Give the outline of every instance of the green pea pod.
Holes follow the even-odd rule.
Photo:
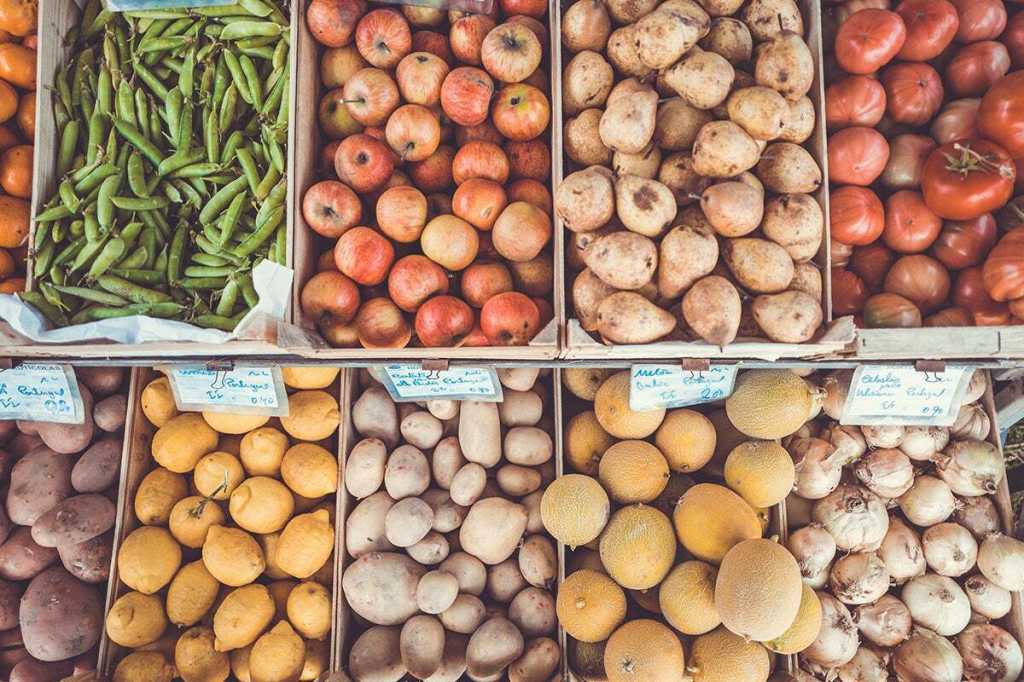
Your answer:
[[[54,224],[51,231],[53,241],[58,243],[63,241],[68,232],[64,223],[62,221]]]
[[[155,229],[148,227],[141,232],[139,241],[140,249],[146,251],[147,256],[142,267],[147,268],[152,268],[158,252],[157,240],[158,236]]]
[[[213,222],[215,218],[223,212],[234,197],[246,189],[247,181],[243,175],[227,185],[217,192],[203,208],[200,212],[199,217],[200,223],[205,225]]]
[[[283,206],[277,206],[267,217],[262,224],[258,224],[256,230],[252,233],[238,246],[231,250],[235,256],[242,257],[250,255],[262,246],[273,234],[284,218],[285,210]]]
[[[113,111],[113,89],[111,75],[109,70],[105,64],[100,67],[99,75],[97,97],[97,110],[105,114],[111,114]]]
[[[273,12],[273,8],[269,6],[261,0],[239,0],[238,5],[249,14],[260,17],[267,17]]]
[[[103,233],[100,228],[100,225],[95,213],[86,213],[83,220],[84,229],[84,233],[87,239],[91,242],[96,242],[101,240],[103,236]]]
[[[243,298],[247,306],[251,308],[256,306],[259,299],[254,287],[251,273],[247,272],[241,274],[237,277]]]
[[[201,161],[203,157],[203,151],[197,149],[184,152],[177,152],[163,160],[158,166],[158,175],[162,176],[166,176],[180,169]]]
[[[220,17],[231,16],[239,14],[242,9],[239,5],[233,3],[226,5],[220,5],[200,7],[196,7],[189,9],[193,14],[205,17]]]
[[[115,174],[103,180],[97,199],[97,216],[101,229],[106,232],[110,232],[113,226],[115,209],[112,197],[119,184],[119,179]]]
[[[160,182],[158,187],[171,202],[180,204],[183,200],[181,194],[177,188],[169,182]]]
[[[165,277],[164,272],[156,269],[137,269],[111,268],[110,273],[134,283],[149,287],[162,285],[165,281]]]
[[[70,210],[64,205],[58,205],[45,210],[38,214],[35,219],[37,223],[42,222],[50,222],[63,219],[71,216],[72,214]]]
[[[271,75],[271,80],[274,80],[273,85],[269,88],[269,93],[266,99],[262,104],[260,110],[263,115],[268,115],[279,107],[281,99],[288,84],[288,80],[286,72],[283,69]]]
[[[248,87],[248,83],[242,70],[238,57],[231,50],[226,50],[223,54],[225,62],[230,73],[232,81],[237,89],[239,94],[245,102],[251,105],[254,101]]]
[[[49,240],[46,244],[36,250],[33,263],[33,274],[35,278],[41,278],[49,268],[52,263],[56,250],[56,243]]]
[[[145,137],[141,133],[138,128],[124,121],[119,120],[115,120],[114,124],[120,135],[133,145],[155,166],[159,166],[163,159],[163,155],[157,147]]]
[[[275,234],[275,244],[273,250],[274,255],[272,260],[281,265],[286,265],[287,259],[287,224],[281,224],[278,228]]]
[[[144,267],[149,259],[150,253],[144,246],[140,246],[132,251],[132,253],[119,262],[118,265],[127,269],[136,269]]]
[[[201,162],[184,167],[171,173],[170,177],[175,178],[179,178],[202,177],[214,174],[222,170],[222,166],[218,163]]]
[[[219,159],[222,164],[226,164],[233,159],[234,159],[238,149],[242,148],[244,137],[241,131],[235,130],[228,138],[221,149]]]
[[[55,285],[54,288],[58,291],[80,299],[111,306],[122,306],[127,304],[128,300],[114,294],[108,292],[86,287],[68,286],[63,286]]]
[[[191,256],[191,262],[197,265],[201,265],[213,267],[219,267],[231,264],[231,262],[221,256],[217,256],[204,253],[193,253]]]
[[[207,153],[207,160],[211,163],[218,162],[220,155],[220,131],[218,122],[219,118],[216,111],[211,110],[205,120],[205,125],[204,129],[205,135],[205,145]]]
[[[187,8],[162,8],[158,9],[135,10],[124,12],[124,16],[141,19],[176,19],[189,16]]]
[[[286,68],[288,64],[289,48],[288,42],[285,40],[280,40],[275,47],[274,53],[271,61],[274,69],[279,69]]]
[[[134,72],[158,99],[165,100],[168,95],[169,90],[156,75],[141,63],[136,61],[134,64]]]
[[[238,283],[233,277],[229,279],[221,294],[215,311],[217,315],[226,316],[230,316],[235,306],[240,290]]]
[[[126,80],[121,80],[117,91],[116,112],[118,118],[138,127],[135,110],[135,99],[134,94],[130,86]]]
[[[215,242],[205,235],[201,234],[196,237],[196,245],[205,253],[213,255],[219,255],[226,258],[234,259],[236,265],[241,265],[241,260],[229,253],[220,249]]]
[[[133,93],[134,103],[134,109],[137,122],[137,126],[144,135],[144,136],[151,140],[159,139],[153,135],[153,131],[149,129],[150,115],[149,102],[146,96],[145,90],[141,88],[136,88]]]
[[[105,290],[128,299],[130,301],[137,303],[152,303],[171,302],[171,298],[168,294],[143,287],[125,279],[111,275],[103,275],[97,279],[97,283]]]
[[[225,277],[230,275],[234,270],[234,266],[207,266],[198,265],[185,267],[185,276],[194,278],[201,277]]]
[[[45,299],[41,293],[33,291],[18,292],[18,298],[38,309],[43,316],[52,324],[58,327],[63,327],[68,325],[69,321],[65,314],[58,308]]]
[[[162,36],[155,38],[146,38],[142,40],[135,51],[140,54],[148,54],[166,52],[182,49],[188,45],[191,41],[190,37],[178,35],[172,35],[168,36]]]
[[[170,227],[166,224],[166,220],[161,212],[146,211],[138,213],[138,216],[145,225],[150,228],[156,230],[162,240],[167,241],[171,236],[171,232]]]
[[[283,149],[280,143],[273,139],[269,139],[267,140],[271,162],[278,171],[283,174],[285,170],[286,163]]]
[[[214,74],[212,96],[212,100],[215,104],[222,101],[224,95],[231,80],[231,76],[226,61],[222,54],[220,59],[218,59],[214,70]]]
[[[96,160],[104,142],[104,138],[106,134],[105,122],[106,116],[98,110],[94,112],[89,121],[88,134],[88,138],[86,150],[86,159],[87,163],[91,163]]]
[[[108,241],[91,265],[87,273],[86,278],[90,281],[102,276],[106,271],[120,260],[124,256],[126,249],[125,241],[118,237],[114,237]]]
[[[208,103],[210,95],[212,91],[216,72],[216,65],[211,61],[206,61],[203,67],[202,75],[199,82],[199,99],[205,103]],[[202,63],[208,58],[202,54],[204,49],[200,49],[196,56],[198,62]]]
[[[255,222],[257,226],[262,225],[273,210],[282,205],[285,201],[287,194],[287,180],[282,178],[274,187],[260,207],[255,218]]]
[[[191,322],[201,327],[217,329],[223,331],[229,332],[233,331],[247,311],[244,311],[233,317],[225,317],[220,315],[210,314],[197,315]]]
[[[132,72],[132,67],[128,40],[125,31],[125,27],[123,23],[116,23],[113,33],[119,58],[119,69],[123,77],[128,77]]]
[[[179,279],[181,270],[181,263],[188,236],[189,228],[187,222],[182,221],[178,225],[175,231],[168,256],[167,267],[167,281],[173,285],[176,285]]]
[[[184,289],[191,291],[204,290],[218,290],[223,288],[227,282],[227,277],[187,277],[179,280],[179,286]]]
[[[54,264],[50,268],[47,276],[52,283],[61,285],[65,284],[66,278],[66,271],[58,265]]]
[[[203,235],[213,244],[219,244],[221,239],[221,230],[213,223],[202,226]]]
[[[207,62],[216,50],[220,47],[215,41],[211,41],[200,47],[196,54],[196,64]],[[207,87],[203,89],[203,92],[208,93],[211,91],[208,83]]]
[[[203,182],[197,178],[187,178],[183,179],[173,178],[171,182],[179,192],[185,197],[186,201],[197,209],[201,209],[205,201],[206,192],[200,193],[190,182],[196,180]]]
[[[258,37],[248,38],[236,41],[235,45],[241,50],[253,49],[274,46],[281,41],[278,36],[260,36]]]
[[[135,195],[139,197],[146,197],[150,195],[150,191],[145,176],[142,158],[137,152],[132,151],[129,157],[127,168],[128,184]]]
[[[88,27],[83,35],[84,38],[88,38],[99,34],[107,24],[114,20],[115,16],[114,12],[104,9],[99,12],[93,21]]]
[[[236,151],[236,158],[242,169],[244,177],[247,179],[250,189],[254,195],[260,182],[260,178],[256,163],[248,149],[241,148]]]
[[[111,79],[115,87],[119,87],[122,77],[120,65],[121,61],[118,52],[113,32],[108,30],[105,34],[102,43],[102,50],[106,64],[110,71]]]
[[[218,117],[218,128],[222,131],[229,130],[234,119],[238,97],[238,90],[235,84],[231,83],[227,89],[223,98],[220,102],[220,107]]]
[[[269,47],[259,47],[255,48],[240,48],[239,50],[241,54],[250,58],[263,60],[269,62],[273,57],[273,49]]]
[[[112,127],[107,134],[107,141],[103,150],[104,158],[114,160],[116,164],[120,168],[124,168],[127,158],[128,147],[124,147],[119,151],[125,153],[119,154],[117,139],[117,133]]]
[[[74,191],[73,186],[69,178],[65,178],[60,183],[58,187],[58,193],[64,206],[68,208],[73,213],[77,213],[80,206],[80,201]]]
[[[250,103],[256,106],[263,101],[263,83],[259,75],[254,62],[250,56],[243,53],[238,57],[240,66],[250,92],[252,99]]]
[[[287,72],[285,75],[286,82],[278,107],[277,117],[275,122],[277,127],[283,131],[287,131],[290,113],[290,90],[288,87],[288,83],[290,76]]]
[[[126,247],[130,249],[133,247],[136,240],[141,234],[145,225],[141,220],[127,224],[120,232],[120,238],[125,241]]]
[[[268,168],[267,172],[261,181],[254,195],[257,200],[261,201],[265,199],[276,185],[281,175],[277,168],[272,165]]]
[[[36,248],[50,241],[54,241],[51,238],[51,230],[53,223],[48,222],[46,223],[38,223],[35,225],[34,238],[33,242]]]
[[[80,237],[67,245],[57,254],[51,267],[51,271],[56,267],[58,267],[72,258],[77,258],[87,243],[85,237]]]
[[[91,167],[86,166],[72,174],[69,178],[75,183],[74,188],[79,195],[87,193],[100,186],[104,179],[110,176],[115,175],[119,172],[118,167],[112,163],[105,163],[101,164],[97,164]]]
[[[236,40],[258,36],[277,36],[281,34],[282,28],[279,24],[272,22],[250,21],[240,21],[229,23],[219,37],[223,40]]]
[[[55,289],[52,285],[44,281],[40,281],[38,287],[46,301],[59,310],[68,310],[70,307],[63,299],[60,292]]]
[[[75,220],[70,224],[68,229],[69,233],[72,237],[78,237],[84,235],[84,220]]]
[[[72,96],[68,71],[68,67],[61,67],[56,71],[54,82],[58,96],[62,104],[69,112],[73,109],[74,103]]]
[[[80,129],[80,122],[76,119],[72,119],[65,124],[61,134],[61,139],[56,169],[58,176],[62,176],[69,172],[73,163],[77,148]]]
[[[176,134],[178,129],[181,113],[181,109],[184,99],[179,87],[176,86],[168,91],[168,94],[164,101],[164,118],[167,124],[168,129]]]
[[[140,197],[112,196],[110,200],[117,208],[132,211],[144,211],[159,210],[167,207],[170,203],[166,198],[153,196],[149,197]]]
[[[178,87],[180,88],[184,98],[191,99],[194,82],[194,71],[196,63],[196,48],[194,44],[186,53],[179,76]]]

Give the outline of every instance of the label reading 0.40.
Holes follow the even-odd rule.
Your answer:
[[[180,410],[226,412],[288,416],[288,400],[280,370],[276,367],[236,367],[230,370],[219,370],[198,366],[176,366],[165,370],[169,377],[177,406]]]

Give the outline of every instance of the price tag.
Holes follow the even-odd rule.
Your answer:
[[[275,416],[287,416],[289,412],[287,395],[279,367],[236,367],[231,370],[212,370],[202,366],[165,366],[157,368],[168,375],[177,406],[181,411],[206,411],[245,414],[257,414]]]
[[[868,425],[891,424],[948,426],[954,423],[974,369],[961,366],[946,366],[942,372],[924,372],[908,366],[861,365],[855,370],[840,421],[843,425]]]
[[[381,377],[385,387],[396,402],[410,402],[434,399],[473,400],[488,402],[502,402],[503,392],[495,370],[490,367],[470,367],[458,366],[443,370],[426,370],[416,365],[406,365],[396,364],[385,366]]]
[[[84,423],[84,407],[73,369],[67,365],[38,363],[24,363],[16,367],[0,371],[0,419],[14,419],[79,424]]]
[[[631,369],[630,408],[635,411],[642,411],[666,408],[673,408],[717,401],[728,397],[732,392],[736,377],[737,365],[716,365],[705,371],[687,370],[675,365],[633,365]]]

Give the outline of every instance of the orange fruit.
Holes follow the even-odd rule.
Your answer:
[[[18,93],[8,82],[0,80],[0,123],[5,122],[12,118],[18,109]]]
[[[0,249],[0,281],[8,277],[9,277],[15,273],[16,265],[15,261],[10,252],[4,249]]]
[[[22,244],[28,237],[30,221],[30,206],[28,201],[11,196],[0,196],[0,248],[14,248]]]
[[[0,158],[0,184],[7,193],[15,197],[26,199],[31,199],[32,185],[33,145],[18,145],[5,150]]]
[[[12,277],[0,282],[0,294],[12,294],[22,292],[25,290],[25,279],[20,277]]]
[[[34,90],[23,94],[20,99],[17,111],[17,121],[20,128],[27,139],[31,141],[35,138],[35,126],[36,94]]]

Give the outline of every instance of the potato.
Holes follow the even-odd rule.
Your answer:
[[[695,47],[664,72],[664,82],[670,87],[688,104],[701,110],[709,110],[724,102],[732,87],[735,73],[731,64],[721,55]]]
[[[808,294],[813,298],[819,302],[822,298],[822,279],[821,272],[815,264],[810,262],[795,263],[795,271],[794,278],[790,285],[790,290],[801,291]]]
[[[168,421],[179,414],[167,376],[162,376],[148,383],[142,392],[140,401],[143,412],[147,419],[157,428],[161,427]]]
[[[533,391],[514,391],[510,390],[504,392],[504,401],[498,404],[500,422],[504,427],[521,426],[532,426],[539,422],[543,414],[543,399]]]
[[[402,445],[395,449],[388,458],[385,470],[384,485],[389,495],[396,500],[411,496],[419,495],[429,487],[430,479],[430,467],[424,454],[418,449],[410,445]]]
[[[74,661],[43,662],[28,658],[17,663],[10,671],[8,682],[48,682],[52,680],[65,679],[73,674],[75,670]]]
[[[602,50],[606,42],[611,29],[611,22],[603,0],[576,0],[565,12],[562,17],[561,30],[562,44],[572,52],[579,52],[583,50]]]
[[[533,586],[529,586],[520,591],[513,599],[508,608],[508,617],[526,637],[533,637],[553,633],[557,624],[554,599],[549,591]]]
[[[16,457],[20,457],[44,445],[38,435],[18,432],[10,441],[7,445],[12,455]]]
[[[616,70],[628,77],[643,77],[652,71],[640,59],[636,42],[634,24],[627,24],[616,29],[609,35],[606,52],[608,58]]]
[[[399,440],[399,424],[397,407],[383,387],[375,386],[365,390],[352,406],[352,418],[355,429],[364,437],[376,437],[383,441],[389,448],[394,448]]]
[[[445,492],[444,498],[438,501],[436,505],[428,501],[431,505],[434,511],[434,515],[433,530],[442,533],[448,533],[459,528],[468,512],[468,507],[459,505],[452,500],[445,491],[437,491],[440,492]]]
[[[553,443],[550,435],[541,428],[529,426],[517,426],[509,429],[505,435],[503,447],[505,458],[512,464],[532,466],[548,461],[553,456]]]
[[[502,455],[500,446],[501,430],[498,409],[496,403],[469,400],[462,403],[460,410],[458,439],[463,457],[470,462],[474,462],[488,468],[496,465]]]
[[[802,144],[813,134],[816,118],[814,105],[809,97],[805,96],[793,101],[787,101],[789,108],[789,112],[786,117],[784,129],[777,138],[781,141]]]
[[[672,191],[666,186],[658,181],[633,175],[620,176],[616,184],[616,208],[618,217],[629,230],[648,237],[658,237],[671,225],[676,216],[677,207]]]
[[[574,232],[588,232],[596,230],[605,225],[615,213],[614,190],[610,172],[598,166],[591,166],[583,170],[572,173],[563,179],[556,189],[554,203],[556,214],[568,229]]]
[[[809,48],[800,35],[793,33],[784,33],[768,42],[758,45],[756,52],[754,75],[757,84],[774,89],[791,101],[799,100],[808,94],[814,80],[814,62]]]
[[[383,625],[396,625],[404,622],[419,611],[416,601],[416,587],[426,570],[416,562],[403,554],[373,552],[359,558],[345,569],[342,580],[345,597],[355,613],[374,624]]]
[[[557,670],[560,662],[560,648],[554,640],[546,637],[532,639],[526,643],[522,656],[512,663],[508,668],[509,682],[542,682],[551,678]]]
[[[654,90],[648,87],[644,87],[627,96],[614,98],[610,95],[599,124],[599,135],[603,144],[611,150],[632,153],[641,152],[651,140],[655,129],[658,95]]]
[[[116,515],[116,510],[112,502],[105,496],[96,494],[84,494],[67,498],[38,518],[32,527],[32,536],[36,543],[45,547],[57,547],[61,545],[72,545],[84,542],[104,533],[113,527]]]
[[[571,294],[576,317],[584,330],[591,331],[598,329],[598,308],[603,300],[618,291],[615,287],[607,284],[598,277],[589,268],[585,268],[574,278]]]
[[[782,194],[804,194],[816,191],[822,184],[822,173],[816,162],[807,150],[800,146],[792,143],[781,142],[772,144],[764,151],[756,168],[757,176],[769,190]]]
[[[443,422],[426,411],[421,410],[413,412],[401,420],[400,427],[401,433],[406,442],[423,450],[433,448],[440,440],[443,433]]]
[[[175,676],[174,669],[162,652],[154,651],[135,651],[127,655],[118,662],[113,675],[113,682],[134,682],[138,680],[145,680],[149,682],[172,682]]]
[[[521,572],[516,558],[510,558],[489,568],[487,576],[487,593],[495,601],[506,604],[510,602],[514,596],[528,585]]]
[[[713,121],[703,126],[699,132],[693,146],[693,168],[698,174],[709,177],[731,177],[756,166],[760,157],[760,151],[754,139],[739,126],[731,121]]]
[[[26,650],[35,658],[42,661],[59,661],[77,656],[89,650],[98,642],[103,626],[103,601],[96,589],[77,580],[62,567],[51,567],[33,578],[20,601],[19,618],[22,637]]]
[[[672,315],[648,300],[642,295],[632,292],[617,292],[603,299],[597,310],[596,329],[606,341],[613,343],[629,344],[654,342],[675,330],[676,320]]]
[[[747,5],[742,14],[742,19],[749,27],[754,38],[759,42],[773,39],[786,31],[792,32],[800,36],[804,34],[804,27],[803,18],[795,0],[751,0]]]
[[[656,116],[656,123],[653,138],[654,143],[663,150],[683,151],[691,148],[702,126],[714,119],[708,112],[693,106],[680,97],[673,97],[659,104]]]
[[[398,682],[407,672],[403,663],[400,650],[400,627],[382,627],[378,626],[369,628],[358,637],[353,644],[348,659],[348,671],[355,679],[370,682]]]
[[[7,630],[18,626],[19,608],[19,603],[23,590],[23,586],[13,581],[0,580],[0,630]]]
[[[711,20],[709,33],[699,42],[700,48],[720,55],[734,66],[749,61],[752,55],[753,47],[753,41],[750,31],[744,23],[738,20],[728,17],[719,16]]]
[[[421,679],[429,677],[440,667],[443,654],[445,638],[444,627],[438,619],[431,615],[416,615],[409,619],[402,627],[400,635],[400,650],[403,664],[410,674]]]
[[[384,481],[385,471],[388,455],[384,442],[378,438],[364,438],[354,446],[346,459],[344,478],[346,488],[351,495],[358,499],[366,498],[379,490]]]
[[[710,17],[694,0],[670,0],[635,22],[634,40],[640,61],[651,69],[664,69],[673,64],[692,49],[710,30]]]
[[[719,235],[726,237],[738,237],[746,235],[758,228],[762,220],[764,208],[764,196],[763,192],[742,182],[728,181],[709,186],[703,193],[701,199],[701,207],[708,221]]]
[[[619,24],[631,24],[652,11],[657,7],[657,0],[607,0],[606,4],[611,17]]]
[[[527,511],[528,517],[526,530],[530,533],[534,533],[543,532],[544,528],[540,512],[540,504],[543,494],[543,490],[539,490],[523,498],[519,501]]]
[[[439,568],[454,575],[459,583],[459,592],[478,596],[483,593],[486,584],[487,570],[483,563],[477,558],[463,551],[458,551],[442,562]]]
[[[483,492],[487,479],[486,470],[479,464],[471,462],[464,465],[453,478],[449,489],[452,501],[456,504],[464,507],[468,507],[477,501]]]
[[[584,166],[610,164],[612,159],[612,152],[601,142],[598,131],[602,110],[595,108],[590,108],[579,112],[576,116],[566,121],[563,132],[564,148],[570,159],[577,164]]]
[[[452,574],[442,570],[434,570],[425,574],[418,583],[416,595],[417,604],[420,610],[428,614],[439,614],[448,609],[455,601],[459,593],[459,586],[456,577]]]
[[[158,596],[131,591],[124,594],[113,603],[106,617],[106,631],[108,636],[114,643],[124,647],[135,648],[154,643],[164,632],[168,623],[164,610],[162,599]]]
[[[494,497],[480,500],[474,504],[459,530],[459,539],[463,550],[473,555],[486,564],[497,564],[511,556],[524,532],[526,523],[526,512],[523,506],[501,498]]]
[[[450,607],[441,613],[439,617],[446,630],[453,633],[470,634],[474,632],[483,621],[485,614],[485,608],[483,602],[475,595],[463,593],[458,595]]]
[[[562,97],[563,109],[566,115],[575,115],[588,108],[603,106],[614,84],[614,76],[612,67],[599,53],[589,50],[585,50],[575,55],[564,68],[562,77],[563,87]]]
[[[525,581],[534,587],[547,588],[557,579],[558,569],[558,562],[556,550],[553,542],[546,535],[535,534],[527,537],[519,548],[518,557],[518,567]]]
[[[0,548],[0,578],[8,580],[29,580],[58,560],[58,553],[55,549],[43,547],[35,543],[31,536],[31,528],[22,526],[15,529],[7,540]]]
[[[754,319],[769,338],[779,343],[802,343],[811,339],[821,325],[823,318],[822,307],[818,300],[801,291],[788,291],[783,293],[769,296],[759,296],[755,298],[752,307]]]
[[[496,476],[496,482],[503,493],[511,497],[522,497],[537,490],[541,485],[541,474],[534,468],[509,464],[498,469]]]
[[[123,427],[126,419],[127,401],[127,395],[114,395],[103,399],[96,404],[93,410],[93,420],[96,426],[107,432],[115,432]]]
[[[395,548],[387,538],[385,532],[385,521],[387,513],[396,502],[384,491],[379,491],[360,501],[350,513],[346,521],[345,541],[348,553],[355,559],[371,552],[391,550]]]
[[[48,448],[40,448],[22,457],[11,470],[10,483],[6,501],[7,514],[11,521],[19,525],[30,526],[47,511],[72,494],[71,475],[74,459],[58,453]]]
[[[705,341],[713,345],[724,346],[732,342],[737,337],[742,311],[741,299],[735,287],[724,277],[713,275],[698,280],[687,292],[683,299],[682,312],[688,326]]]
[[[824,220],[820,206],[814,198],[805,194],[786,194],[772,198],[765,206],[765,215],[761,227],[765,237],[784,247],[794,262],[802,262],[810,260],[817,254],[823,238]]]
[[[524,646],[523,635],[511,620],[499,616],[492,618],[481,624],[471,636],[467,648],[467,669],[470,675],[481,676],[488,676],[497,674],[522,654]]]
[[[385,534],[389,542],[398,547],[408,547],[420,541],[431,530],[433,522],[433,511],[427,503],[416,497],[407,497],[396,502],[388,511],[385,517]]]
[[[650,238],[633,232],[623,231],[609,234],[598,238],[586,254],[586,264],[602,281],[618,289],[631,290],[640,289],[651,281],[657,268],[658,261],[657,246]]]
[[[84,409],[84,420],[82,424],[68,424],[45,422],[38,422],[36,426],[37,434],[46,446],[55,452],[66,455],[79,453],[89,446],[92,441],[95,431],[95,425],[93,419],[93,400],[91,392],[84,386],[80,386],[80,390]]]
[[[126,368],[109,366],[99,367],[84,366],[75,368],[76,376],[80,384],[84,384],[96,398],[101,399],[111,395],[121,389],[128,374]]]
[[[93,444],[80,456],[71,471],[70,480],[72,487],[77,491],[81,493],[104,491],[116,483],[118,479],[123,446],[120,438],[110,437],[104,437]]]
[[[432,474],[437,485],[444,489],[448,489],[455,474],[466,461],[462,454],[458,438],[454,436],[450,436],[441,440],[434,449],[431,460]]]
[[[724,258],[729,269],[743,287],[756,293],[777,293],[787,289],[794,276],[793,263],[787,252],[779,245],[763,239],[751,238],[740,238],[727,241],[723,246]]]

